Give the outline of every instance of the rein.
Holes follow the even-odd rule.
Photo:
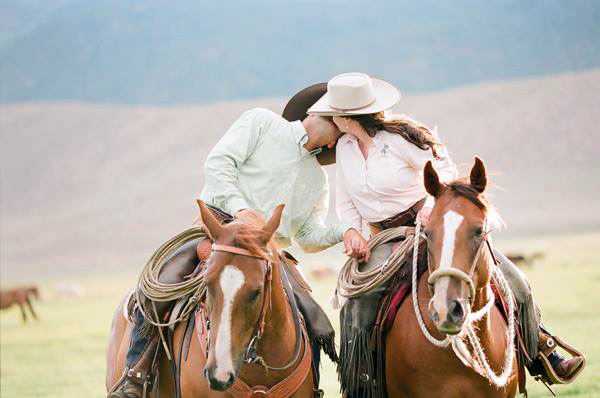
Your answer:
[[[267,262],[267,271],[265,277],[265,293],[261,310],[255,333],[251,339],[245,355],[244,364],[258,363],[268,370],[277,371],[287,370],[295,364],[300,356],[302,337],[302,332],[299,319],[294,316],[295,336],[295,353],[291,360],[285,365],[281,367],[276,367],[268,365],[258,353],[258,344],[263,335],[266,319],[267,312],[271,308],[272,300],[272,281],[273,257],[271,253],[267,256],[258,255],[245,249],[227,245],[221,245],[213,244],[212,249],[213,252],[224,252],[232,254],[261,259]],[[289,300],[293,300],[293,292],[285,290]],[[284,287],[288,287],[289,283],[286,278],[287,283]],[[281,273],[284,277],[286,273]]]
[[[455,336],[446,336],[442,341],[430,334],[423,320],[418,303],[418,283],[417,276],[418,252],[421,223],[420,218],[417,218],[413,250],[412,293],[413,306],[420,329],[426,338],[434,345],[441,348],[445,348],[451,345],[454,352],[464,365],[471,368],[494,384],[499,387],[506,385],[512,370],[514,355],[515,324],[514,307],[511,290],[502,273],[499,269],[488,238],[489,231],[486,231],[473,261],[469,274],[455,268],[433,271],[428,278],[429,291],[433,294],[433,285],[436,280],[445,276],[458,278],[469,286],[470,294],[469,300],[472,308],[475,298],[475,291],[472,279],[477,263],[483,251],[484,246],[487,246],[494,261],[492,272],[500,291],[507,297],[508,309],[507,345],[502,373],[497,375],[490,366],[475,330],[473,323],[483,318],[492,308],[494,301],[494,297],[488,284],[488,302],[479,310],[471,313],[467,319],[460,333]],[[474,351],[470,353],[463,339],[466,336]],[[428,269],[431,271],[428,257]]]

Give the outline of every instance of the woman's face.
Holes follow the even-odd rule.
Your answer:
[[[360,134],[364,132],[364,130],[360,124],[355,120],[348,117],[338,116],[334,116],[333,119],[334,124],[338,127],[338,129],[344,133],[348,133],[357,137],[358,139]]]

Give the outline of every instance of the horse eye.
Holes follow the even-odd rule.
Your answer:
[[[481,227],[477,227],[474,231],[474,235],[477,237],[481,237],[483,234],[483,228]]]
[[[259,289],[257,289],[250,292],[248,299],[251,301],[255,301],[259,296],[261,292],[261,290]]]

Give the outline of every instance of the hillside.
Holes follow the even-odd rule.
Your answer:
[[[600,67],[600,3],[594,0],[526,2],[517,0],[475,1],[380,1],[376,3],[365,1],[315,0],[201,2],[194,0],[163,1],[107,0],[6,0],[0,7],[0,102],[37,101],[80,101],[102,103],[180,105],[236,99],[285,96],[297,88],[316,81],[323,81],[338,73],[356,70],[387,78],[409,93],[428,92],[484,81],[544,75]]]
[[[166,238],[190,225],[198,213],[194,199],[202,187],[202,163],[208,151],[233,120],[246,108],[264,106],[279,112],[285,102],[274,98],[241,102],[226,102],[203,106],[175,107],[128,107],[89,105],[75,103],[11,105],[0,108],[0,220],[2,277],[10,280],[23,278],[28,272],[51,273],[57,268],[78,273],[120,267],[140,267],[155,248]],[[481,84],[427,95],[405,96],[398,109],[437,128],[463,172],[469,169],[475,154],[479,154],[486,162],[496,184],[503,189],[493,189],[493,200],[510,227],[505,234],[565,232],[600,227],[599,194],[600,158],[600,70],[535,79]]]

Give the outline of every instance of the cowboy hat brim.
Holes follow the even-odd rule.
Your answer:
[[[308,115],[307,110],[319,100],[327,91],[327,83],[323,82],[324,83],[317,83],[305,88],[294,95],[287,103],[282,113],[282,117],[290,122],[295,121],[303,121]],[[317,155],[318,162],[322,165],[330,165],[335,163],[335,148],[329,148],[325,146],[320,154]]]
[[[325,92],[322,97],[307,110],[307,114],[313,114],[321,116],[348,116],[370,114],[384,111],[394,106],[400,98],[400,92],[391,84],[383,80],[375,78],[371,78],[375,95],[375,101],[369,105],[358,109],[337,109],[330,106],[329,94]]]

